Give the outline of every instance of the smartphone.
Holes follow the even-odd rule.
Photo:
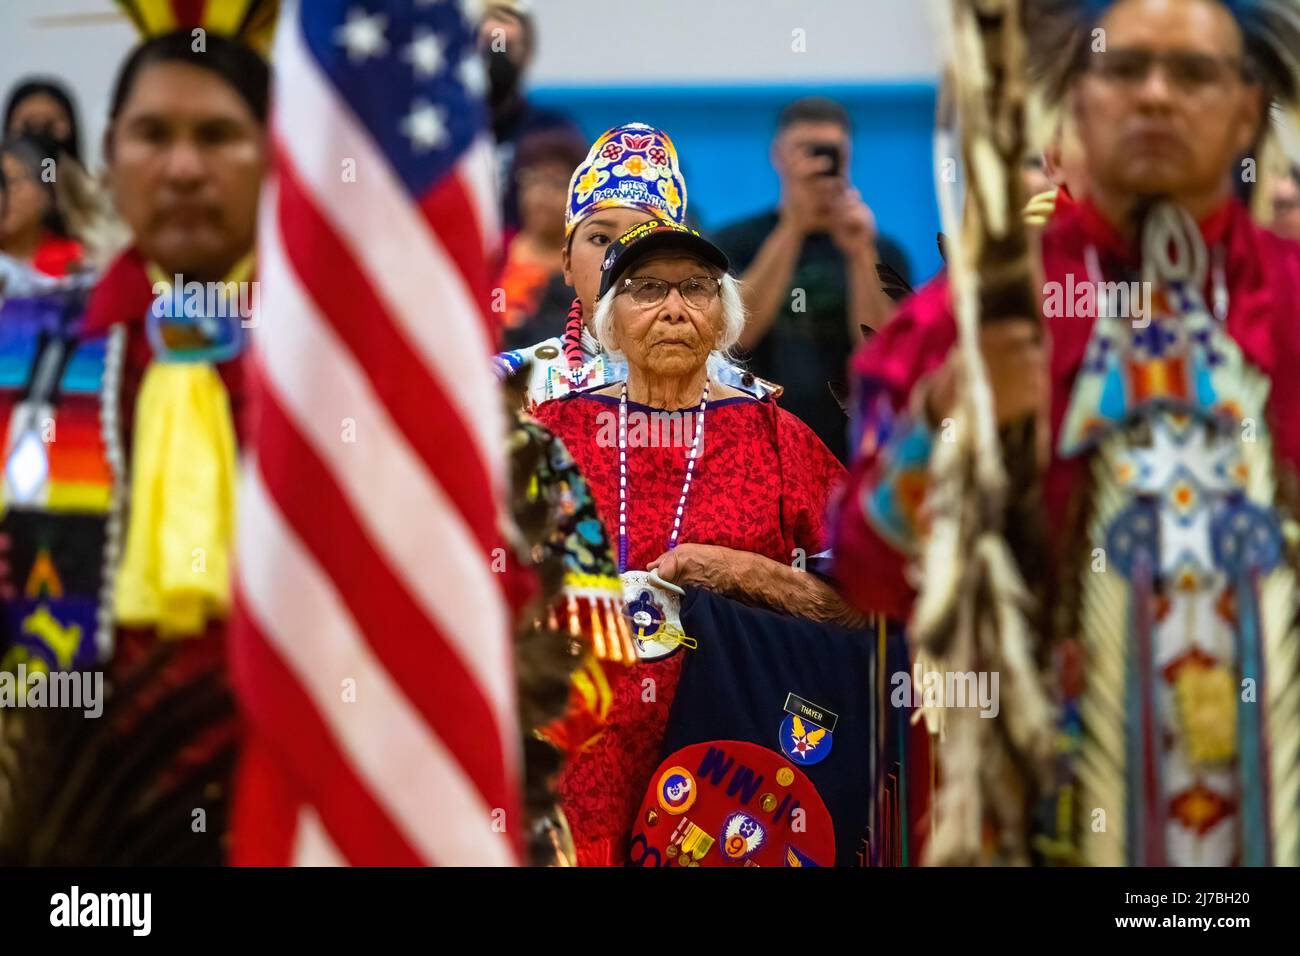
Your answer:
[[[830,166],[820,174],[825,176],[838,177],[841,173],[841,152],[839,146],[833,143],[820,143],[809,146],[809,155],[814,156],[824,156],[830,159]]]

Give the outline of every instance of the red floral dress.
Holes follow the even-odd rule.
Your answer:
[[[809,557],[825,549],[827,541],[826,515],[832,494],[844,476],[844,468],[807,426],[769,400],[735,396],[708,404],[703,436],[678,543],[701,543],[756,553],[785,564],[792,563],[799,548]],[[660,745],[686,652],[680,650],[670,656],[629,667],[609,663],[604,669],[611,696],[604,731],[570,757],[560,783],[563,806],[574,835],[580,865],[618,865],[623,862],[632,819],[660,757]],[[629,543],[628,570],[641,569],[665,552],[685,474],[687,454],[694,431],[693,415],[671,447],[636,444],[633,414],[653,411],[629,402],[627,517]],[[541,405],[535,415],[565,443],[586,478],[613,539],[617,537],[619,478],[617,439],[618,397],[579,393]]]

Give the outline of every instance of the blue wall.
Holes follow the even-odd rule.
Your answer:
[[[548,87],[533,90],[535,102],[569,114],[592,140],[605,129],[624,122],[640,121],[665,128],[677,145],[687,183],[689,211],[704,229],[713,229],[775,205],[779,192],[778,179],[769,162],[769,147],[780,108],[803,95],[823,95],[837,100],[850,112],[855,128],[851,179],[875,213],[880,229],[903,245],[911,262],[914,282],[918,284],[938,270],[940,263],[935,240],[939,227],[931,159],[935,89],[924,83],[818,86]]]

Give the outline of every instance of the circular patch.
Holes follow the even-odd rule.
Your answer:
[[[819,763],[830,754],[833,742],[833,734],[828,730],[792,714],[786,714],[779,731],[779,745],[782,752],[797,764],[805,766]]]
[[[664,614],[649,590],[641,590],[634,600],[628,602],[628,615],[638,639],[644,642],[653,641],[660,634],[664,624]]]
[[[534,354],[536,358],[543,360],[550,360],[559,357],[559,351],[556,347],[548,345],[544,345],[536,348]]]
[[[738,811],[729,815],[723,822],[719,839],[721,850],[725,858],[731,862],[743,862],[759,850],[766,842],[767,837],[765,829],[758,819],[743,811]]]
[[[659,806],[668,813],[675,815],[681,814],[690,809],[696,799],[696,783],[690,773],[680,766],[671,766],[658,777],[657,790],[657,798]]]
[[[656,769],[635,819],[628,859],[632,865],[645,867],[694,866],[829,866],[835,862],[835,837],[831,817],[813,783],[780,752],[749,742],[718,740],[691,745],[674,752]],[[689,796],[682,792],[682,778],[691,780]],[[651,812],[659,814],[658,825],[648,825]],[[773,786],[788,775],[788,783]]]
[[[622,574],[626,615],[639,659],[644,660],[656,660],[670,655],[681,648],[680,596],[659,587],[652,582],[648,571],[629,571]]]

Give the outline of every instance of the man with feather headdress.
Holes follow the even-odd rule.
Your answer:
[[[116,207],[130,234],[130,246],[105,267],[87,298],[74,289],[6,305],[8,379],[0,383],[0,405],[8,421],[0,531],[8,546],[0,588],[0,671],[106,671],[111,695],[103,722],[73,727],[55,711],[0,711],[0,861],[52,863],[220,862],[224,855],[226,791],[238,728],[225,666],[239,413],[244,397],[244,346],[259,187],[266,164],[266,121],[271,84],[266,49],[275,14],[275,0],[121,0],[119,5],[143,36],[122,63],[112,92],[105,152]],[[238,304],[204,294],[216,285],[241,291]],[[190,826],[200,807],[204,825]]]
[[[987,826],[995,802],[972,824],[989,860],[1136,865],[1279,865],[1300,863],[1300,636],[1296,628],[1296,476],[1300,461],[1300,378],[1292,373],[1300,357],[1300,246],[1257,227],[1233,191],[1272,102],[1294,108],[1300,89],[1300,5],[1292,0],[1024,0],[1029,56],[1050,100],[1067,109],[1083,149],[1088,194],[1054,210],[1041,235],[1041,321],[1004,321],[980,331],[980,346],[1002,437],[1037,419],[1052,448],[1019,511],[1052,533],[1039,591],[1045,608],[1036,662],[1051,698],[1058,759],[1055,774],[1025,774],[1026,785],[1002,791],[1003,803],[1024,803],[1022,841]],[[935,447],[963,424],[955,398],[964,385],[947,277],[920,291],[856,358],[855,441],[859,455],[838,521],[837,559],[843,588],[861,605],[906,617],[916,597],[908,570],[940,516],[930,480]],[[1007,522],[1009,541],[1028,541],[1022,522]],[[1021,568],[1034,570],[1022,543]]]

